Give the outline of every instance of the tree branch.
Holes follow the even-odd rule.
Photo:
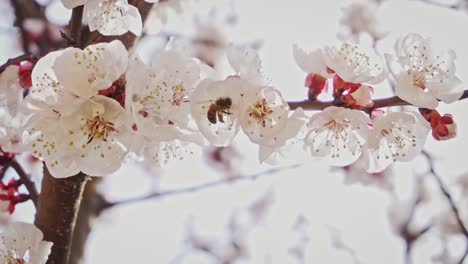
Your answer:
[[[464,254],[461,259],[459,263],[462,264],[467,256],[468,254],[468,228],[463,221],[459,210],[457,207],[455,202],[451,194],[448,190],[440,177],[436,172],[434,168],[434,159],[427,151],[423,151],[422,153],[428,161],[430,174],[432,174],[438,185],[440,190],[445,197],[449,204],[453,212],[460,229],[465,238],[467,243]]]
[[[37,209],[37,203],[39,195],[36,187],[34,183],[30,178],[30,176],[26,173],[22,167],[17,161],[13,159],[10,163],[10,165],[16,172],[24,185],[28,191],[31,199],[36,207]]]
[[[46,264],[68,264],[73,233],[78,211],[81,201],[84,188],[89,177],[81,173],[75,176],[63,179],[54,178],[44,165],[44,171],[41,194],[39,197],[37,210],[35,224],[44,234],[44,240],[53,242],[52,251]]]
[[[29,48],[28,37],[28,33],[24,27],[24,25],[25,15],[22,7],[18,0],[11,0],[11,3],[13,7],[15,14],[15,20],[14,25],[19,29],[21,37],[21,41],[23,50],[26,54],[30,52]]]
[[[69,25],[70,31],[70,38],[75,41],[73,42],[75,43],[68,43],[74,45],[75,45],[79,48],[81,48],[82,44],[81,36],[82,28],[82,24],[84,5],[73,8],[71,17]]]
[[[29,53],[27,54],[23,54],[17,57],[8,59],[7,62],[0,66],[0,75],[8,66],[19,63],[26,60],[35,60],[36,58],[35,56]]]
[[[147,194],[142,196],[116,202],[111,202],[103,203],[103,208],[102,206],[101,211],[114,207],[114,206],[125,205],[138,202],[175,195],[192,193],[195,192],[213,188],[230,184],[243,181],[254,181],[262,177],[270,176],[283,171],[288,170],[295,169],[301,166],[297,164],[288,166],[274,168],[248,176],[242,176],[234,178],[228,178],[206,183],[185,188],[169,190]]]
[[[306,110],[322,110],[328,107],[332,106],[336,106],[335,101],[319,101],[303,100],[305,101],[288,102],[290,109],[294,110],[300,107]],[[412,105],[396,96],[387,98],[379,99],[374,100],[374,106],[364,109],[364,111],[369,112],[375,109],[394,106]],[[468,90],[465,90],[459,100],[463,100],[468,98]]]
[[[418,0],[421,2],[430,5],[442,8],[445,8],[457,10],[461,8],[464,0],[459,0],[458,3],[452,4],[446,4],[431,0]]]

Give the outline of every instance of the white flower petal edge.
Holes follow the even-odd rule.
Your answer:
[[[299,135],[306,122],[306,116],[302,108],[297,108],[293,113],[288,119],[284,128],[273,138],[269,144],[259,144],[259,158],[260,162],[276,163],[281,157],[286,155],[291,146],[299,142]]]
[[[135,6],[128,4],[128,0],[88,0],[84,9],[84,13],[89,25],[90,31],[98,31],[104,35],[122,35],[129,31],[138,36],[141,35],[143,25],[141,16],[138,10]]]
[[[371,121],[365,114],[358,110],[354,110],[333,106],[325,109],[321,112],[315,114],[311,117],[307,126],[307,133],[304,139],[305,148],[309,151],[312,156],[318,156],[323,157],[330,164],[336,166],[346,166],[356,161],[360,156],[367,141],[368,135],[368,125]]]
[[[380,172],[396,161],[408,161],[412,159],[421,152],[430,129],[428,122],[422,118],[420,114],[413,112],[390,112],[381,115],[376,118],[373,123],[373,130],[370,132],[368,144],[369,148],[369,165],[368,172]]]
[[[59,95],[65,91],[59,82],[58,83],[57,77],[53,69],[56,60],[63,52],[63,50],[48,53],[38,61],[33,69],[31,76],[32,82],[32,87],[28,95],[25,99],[25,102],[28,107],[34,111],[38,109],[52,107],[59,103]]]
[[[45,264],[51,251],[52,242],[43,241],[43,234],[38,228],[31,224],[19,222],[15,222],[8,225],[0,234],[0,263],[24,263]]]
[[[219,146],[226,146],[230,144],[240,128],[239,123],[241,101],[247,85],[246,83],[237,77],[230,77],[221,81],[215,81],[208,79],[201,82],[191,97],[191,112],[201,132],[204,136],[212,145]]]
[[[18,75],[19,73],[19,67],[15,65],[10,65],[1,73],[0,78],[0,107],[6,109],[10,115],[15,115],[18,110],[20,102],[23,100],[23,93],[24,89],[19,83]]]
[[[397,41],[395,45],[395,55],[385,54],[387,65],[395,79],[397,84],[395,91],[396,95],[402,99],[416,106],[433,109],[438,106],[438,100],[448,103],[452,103],[460,98],[463,92],[463,85],[461,80],[455,76],[456,68],[454,62],[456,56],[452,50],[444,51],[437,51],[434,49],[430,39],[425,39],[421,36],[417,34],[408,34]]]
[[[56,57],[53,68],[58,81],[66,90],[80,97],[88,98],[98,94],[98,91],[109,88],[119,77],[125,73],[128,65],[128,53],[126,49],[120,41],[113,41],[109,43],[101,43],[89,46],[83,50],[75,48],[66,48],[63,53]]]
[[[382,82],[386,78],[388,74],[383,65],[377,58],[361,50],[356,46],[345,42],[341,47],[327,46],[323,48],[324,59],[328,67],[334,71],[340,77],[346,82],[355,83],[359,83],[376,84]]]
[[[296,63],[306,74],[312,73],[327,76],[326,72],[327,68],[324,58],[323,53],[321,49],[317,49],[311,52],[307,52],[301,48],[294,44],[293,49],[293,55]]]
[[[239,48],[234,46],[230,46],[227,50],[227,55],[229,63],[236,73],[242,79],[252,84],[257,85],[265,85],[265,78],[262,69],[262,61],[257,51],[250,48]]]

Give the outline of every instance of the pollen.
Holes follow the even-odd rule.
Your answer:
[[[87,136],[88,134],[88,139],[87,144],[91,143],[92,141],[96,139],[98,140],[107,141],[108,138],[110,133],[115,132],[119,133],[118,132],[113,123],[106,120],[100,115],[98,115],[91,119],[87,119],[85,125],[82,127],[87,131],[85,131]]]
[[[273,111],[269,106],[266,99],[262,99],[262,100],[257,101],[250,109],[248,113],[249,117],[250,117],[263,127],[266,127],[266,123],[268,122],[272,123],[271,113],[272,115]]]

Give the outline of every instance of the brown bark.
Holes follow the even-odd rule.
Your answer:
[[[44,240],[53,242],[54,244],[47,264],[67,264],[69,257],[71,245],[70,246],[77,215],[85,185],[89,177],[80,173],[75,176],[63,179],[58,179],[51,176],[45,166],[42,184],[42,190],[38,200],[38,204],[35,222],[35,224],[44,234]]]
[[[291,110],[294,110],[300,107],[306,110],[322,110],[328,107],[336,105],[334,101],[324,101],[308,100],[304,100],[306,101],[288,102],[288,103]],[[396,96],[393,97],[373,100],[374,104],[372,107],[366,108],[362,110],[369,112],[375,109],[387,107],[397,106],[412,105]],[[468,98],[468,91],[466,89],[459,100],[463,100]]]
[[[100,183],[102,178],[93,178],[86,186],[84,192],[82,202],[78,212],[78,215],[72,241],[71,254],[69,264],[83,264],[85,252],[88,237],[92,230],[93,225],[99,215],[102,211],[104,207],[107,207],[107,201],[98,193],[97,188],[98,184]]]

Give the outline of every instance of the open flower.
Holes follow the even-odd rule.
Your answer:
[[[288,118],[289,107],[286,101],[282,97],[279,91],[269,86],[259,86],[257,87],[252,87],[245,92],[241,107],[240,122],[242,129],[252,142],[260,144],[266,144],[268,145],[285,126]]]
[[[122,161],[135,144],[135,137],[130,116],[121,106],[118,102],[110,98],[98,95],[89,100],[79,99],[69,103],[72,109],[59,114],[52,111],[43,113],[32,119],[29,125],[32,139],[31,146],[33,150],[33,155],[45,161],[48,168],[53,176],[62,178],[72,176],[80,172],[95,176],[101,176],[109,174],[120,168]]]
[[[345,42],[341,47],[331,46],[327,46],[323,48],[324,59],[328,68],[334,72],[343,80],[348,83],[359,84],[365,83],[368,84],[376,84],[381,82],[386,78],[387,73],[381,62],[369,54],[361,50],[356,46]]]
[[[173,49],[167,49],[157,56],[150,66],[144,65],[139,58],[135,57],[130,60],[129,68],[126,75],[126,106],[131,112],[136,124],[135,129],[143,137],[144,143],[138,154],[142,154],[146,158],[153,161],[157,164],[162,164],[171,157],[178,158],[179,154],[177,150],[181,149],[176,140],[180,141],[182,145],[189,142],[201,144],[204,140],[197,130],[190,114],[190,105],[189,100],[200,79],[200,65],[186,54],[179,50]]]
[[[418,113],[406,112],[388,112],[375,118],[373,124],[373,129],[369,135],[369,140],[368,144],[369,148],[369,172],[378,172],[383,170],[395,161],[408,161],[412,159],[421,152],[425,142],[428,133],[430,129],[429,125]]]
[[[51,251],[52,242],[43,241],[43,234],[38,228],[31,224],[19,222],[15,222],[8,225],[4,230],[0,232],[0,262],[3,263],[13,264],[24,263],[45,264]]]
[[[66,8],[70,9],[84,4],[84,16],[87,18],[90,31],[95,31],[95,30],[104,35],[121,35],[129,31],[136,35],[140,35],[142,31],[142,20],[139,11],[135,6],[128,4],[128,0],[62,0],[62,2]]]
[[[239,120],[240,116],[240,109],[242,96],[246,89],[246,83],[237,77],[229,77],[221,81],[215,81],[208,79],[201,82],[191,97],[191,111],[201,132],[210,143],[216,146],[226,146],[230,144],[240,128]]]
[[[410,34],[398,40],[394,47],[396,55],[385,54],[388,66],[396,82],[395,92],[398,97],[416,106],[420,107],[433,109],[438,106],[438,100],[448,103],[454,102],[460,98],[463,92],[463,88],[461,80],[455,74],[455,66],[454,61],[456,57],[454,51],[450,50],[442,52],[436,51],[432,46],[430,39],[425,39],[421,36],[417,34]]]
[[[122,160],[133,147],[135,137],[132,127],[133,123],[129,115],[116,100],[98,94],[98,91],[107,89],[125,72],[128,62],[128,53],[120,41],[113,41],[89,46],[83,50],[74,48],[68,48],[64,50],[50,53],[39,61],[33,71],[32,76],[33,87],[26,99],[31,116],[27,125],[28,135],[26,139],[31,147],[34,156],[43,160],[54,177],[70,177],[81,171],[89,175],[100,176],[111,173],[119,168]]]
[[[311,117],[307,126],[307,133],[304,139],[305,148],[310,151],[312,156],[316,156],[325,157],[328,162],[332,165],[339,166],[346,166],[356,161],[360,156],[366,143],[368,134],[368,124],[370,120],[365,114],[358,110],[354,110],[331,106],[316,114]]]

